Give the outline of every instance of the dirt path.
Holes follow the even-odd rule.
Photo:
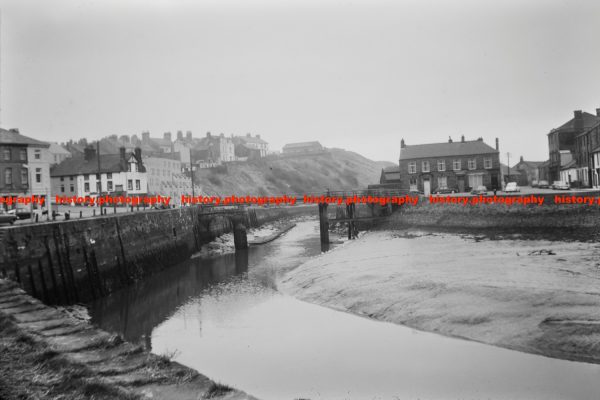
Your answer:
[[[171,361],[165,356],[159,356],[145,352],[142,348],[123,341],[118,336],[109,334],[71,316],[59,309],[48,307],[25,293],[13,283],[0,279],[0,399],[38,399],[42,398],[63,399],[141,399],[145,398],[177,400],[192,399],[254,399],[244,393],[218,384],[193,370]]]
[[[289,274],[279,286],[284,291],[304,300],[347,311],[428,331],[465,338],[508,348],[564,359],[600,363],[600,243],[556,242],[544,240],[491,240],[480,237],[468,237],[452,234],[372,232],[355,241],[307,262]]]

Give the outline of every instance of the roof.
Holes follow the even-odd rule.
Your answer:
[[[50,143],[49,151],[53,154],[60,154],[71,155],[71,153],[66,149],[62,146],[56,143]]]
[[[385,173],[393,173],[400,172],[400,169],[398,165],[393,165],[395,166],[391,166],[383,168],[382,171]]]
[[[400,160],[438,157],[459,156],[486,154],[495,154],[499,152],[492,147],[484,143],[483,140],[462,141],[426,144],[414,145],[406,145],[400,149]]]
[[[150,158],[172,160],[180,161],[180,153],[178,152],[172,152],[168,153],[162,152],[154,152],[152,153],[143,155],[142,159],[149,158]]]
[[[576,168],[577,162],[576,164],[576,160],[572,160],[565,164],[566,165],[561,166],[561,170],[566,170],[574,168]]]
[[[260,138],[255,136],[238,136],[237,139],[249,143],[268,144],[267,142]]]
[[[501,164],[501,173],[504,175],[509,175],[509,169],[507,165],[502,163]],[[510,175],[519,175],[523,172],[513,167],[511,167],[510,170]]]
[[[583,124],[583,128],[586,130],[592,127],[600,121],[600,117],[590,113],[582,112]],[[575,118],[570,119],[570,120],[554,130],[552,131],[561,130],[571,130],[575,128]]]
[[[33,147],[42,147],[46,148],[51,147],[49,143],[41,141],[22,135],[16,130],[6,130],[0,128],[0,144],[21,145],[25,145]]]
[[[125,171],[127,167],[124,162],[122,162],[120,154],[100,154],[100,170],[98,170],[98,161],[96,155],[87,161],[83,156],[79,155],[67,159],[55,166],[51,168],[50,174],[52,177],[59,176],[67,176],[83,174],[88,174],[120,172]],[[134,156],[133,153],[127,153],[127,159],[132,156]]]
[[[532,168],[534,168],[538,167],[546,161],[528,161],[524,160],[519,162],[513,166],[513,168],[517,168],[519,165],[524,164]]]
[[[315,146],[322,147],[322,145],[317,141],[310,141],[308,142],[289,143],[283,146],[283,149],[290,149],[295,148],[310,147]]]

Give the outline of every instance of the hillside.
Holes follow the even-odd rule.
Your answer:
[[[339,149],[329,149],[329,153],[317,155],[255,160],[244,163],[230,163],[216,168],[199,170],[195,172],[195,183],[200,186],[203,194],[215,195],[244,194],[259,195],[304,193],[324,191],[328,189],[333,190],[364,188],[369,184],[378,183],[382,167],[380,163],[368,159],[356,153]]]

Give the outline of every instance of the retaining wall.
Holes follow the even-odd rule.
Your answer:
[[[480,229],[510,231],[539,231],[574,232],[579,231],[594,232],[600,229],[600,208],[597,204],[593,206],[572,204],[554,204],[554,195],[573,195],[598,197],[599,192],[572,193],[567,192],[548,193],[534,195],[544,197],[544,205],[524,205],[518,204],[510,205],[494,203],[490,204],[465,205],[457,204],[431,204],[426,196],[421,198],[417,206],[402,206],[382,227],[387,229],[417,227],[476,230]],[[501,196],[505,197],[519,197],[517,196]],[[520,195],[524,197],[529,195]]]
[[[93,218],[8,227],[0,230],[0,275],[18,282],[24,290],[48,304],[69,304],[87,301],[102,297],[144,276],[180,263],[216,237],[232,230],[233,223],[240,222],[251,228],[282,217],[313,212],[309,207],[234,209],[222,210],[187,207],[176,209],[147,211],[128,214],[118,214]]]

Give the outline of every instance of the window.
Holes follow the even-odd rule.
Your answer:
[[[110,179],[108,180],[112,179],[112,173],[108,172],[110,173],[107,173],[107,179]]]
[[[41,179],[42,169],[40,168],[36,168],[36,183],[41,183]]]
[[[468,162],[468,168],[469,170],[473,170],[476,169],[476,159],[469,159]]]
[[[429,161],[423,161],[422,164],[422,172],[430,172],[430,165]]]
[[[85,182],[84,186],[84,190],[85,192],[89,192],[90,190],[90,186],[89,182]]]
[[[21,184],[23,185],[27,185],[28,183],[28,170],[26,169],[21,169]]]
[[[101,182],[97,181],[99,182],[96,182],[96,191],[99,193],[101,193]]]
[[[10,149],[3,149],[3,159],[6,161],[10,161],[11,159],[11,153]]]
[[[445,164],[445,160],[439,160],[438,159],[437,164],[438,171],[445,171],[446,169]]]
[[[89,180],[89,174],[85,174],[84,176],[84,180],[87,181]]]
[[[61,182],[64,182],[64,177],[61,176],[60,179]]]
[[[453,160],[453,169],[454,171],[458,171],[461,170],[461,160]]]
[[[409,180],[410,190],[412,190],[416,191],[417,189],[417,178],[415,177],[411,177]]]
[[[69,179],[71,180],[69,181],[71,181],[75,180],[74,179],[73,175],[72,177],[71,175]]]
[[[5,171],[5,185],[12,185],[12,168],[7,168]]]
[[[438,179],[438,189],[447,189],[447,177],[445,176],[439,176]]]
[[[97,181],[101,180],[101,176],[98,172],[96,175],[96,180],[99,180]]]
[[[20,160],[22,161],[26,161],[27,159],[27,154],[26,149],[20,149],[19,156]]]
[[[411,174],[415,174],[417,172],[416,169],[416,162],[409,162],[408,165],[408,173]]]
[[[136,190],[140,190],[141,188],[141,184],[140,180],[136,180],[135,183],[136,181]]]
[[[492,158],[484,158],[484,168],[487,169],[491,169],[492,167]]]
[[[107,184],[107,190],[109,191],[113,191],[113,183],[112,181],[108,181]]]
[[[130,178],[130,180],[128,180],[127,187],[128,190],[133,190],[133,182]]]
[[[41,157],[41,151],[39,150],[35,150],[34,157],[34,158],[39,160]]]
[[[65,188],[64,185],[61,185],[60,187],[61,193],[64,193],[65,192]]]
[[[70,186],[70,192],[74,192],[74,186],[72,183]]]

